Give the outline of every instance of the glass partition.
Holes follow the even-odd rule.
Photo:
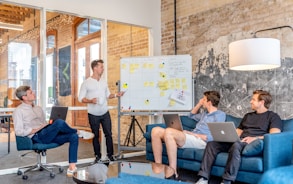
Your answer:
[[[116,83],[120,77],[120,57],[143,56],[147,56],[149,52],[149,40],[148,29],[138,26],[114,22],[109,22],[96,18],[78,17],[78,16],[65,13],[46,11],[46,20],[40,20],[41,10],[29,7],[2,3],[0,7],[1,14],[1,6],[5,6],[5,10],[11,8],[11,14],[15,13],[15,7],[24,13],[16,12],[24,17],[19,17],[19,22],[23,27],[23,31],[9,30],[0,30],[0,59],[1,66],[0,71],[0,106],[15,108],[21,102],[15,97],[14,92],[17,87],[21,85],[30,85],[37,95],[36,104],[40,105],[40,94],[46,93],[44,109],[49,109],[54,105],[80,107],[85,110],[86,104],[78,102],[78,94],[81,83],[92,74],[90,67],[91,61],[95,59],[103,59],[107,68],[104,73],[112,93],[117,92],[117,87]],[[86,110],[70,111],[67,117],[69,125],[80,127],[89,127]],[[41,54],[40,45],[40,26],[43,21],[46,21],[46,50],[46,56],[42,62],[40,59]],[[116,126],[117,118],[117,110],[115,111],[110,111],[114,126]],[[113,99],[108,101],[110,106],[117,106],[117,99]],[[117,129],[113,126],[113,135],[117,135]],[[40,67],[45,64],[45,71]],[[108,38],[102,38],[104,34]],[[15,14],[15,18],[20,16]]]

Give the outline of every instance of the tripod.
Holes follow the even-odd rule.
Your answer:
[[[131,123],[126,136],[124,143],[124,145],[129,146],[130,141],[132,144],[132,146],[136,146],[138,144],[142,141],[143,137],[136,142],[135,133],[135,123],[137,124],[142,134],[145,132],[143,130],[139,123],[135,117],[136,116],[131,116]],[[131,132],[132,134],[132,142],[131,139]]]

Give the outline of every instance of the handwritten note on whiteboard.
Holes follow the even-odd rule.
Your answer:
[[[121,111],[131,111],[135,110],[146,111],[155,110],[153,111],[168,110],[172,111],[181,110],[191,110],[192,106],[192,60],[190,55],[174,55],[170,56],[137,57],[123,58],[120,61],[120,91],[127,91],[121,99]]]

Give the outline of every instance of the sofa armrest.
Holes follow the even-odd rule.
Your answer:
[[[152,128],[156,127],[160,126],[158,127],[166,128],[166,125],[164,124],[149,124],[147,125],[146,126],[146,131],[143,136],[145,137],[147,141],[151,141],[151,134]]]
[[[264,171],[266,171],[270,169],[282,166],[290,165],[292,161],[292,147],[293,131],[290,131],[286,132],[271,134],[266,134],[264,137],[264,150],[263,154],[264,162]]]
[[[152,128],[159,126],[159,127],[166,128],[166,125],[163,123],[159,123],[161,124],[158,123],[156,124],[150,124],[146,125],[146,132],[151,132]]]

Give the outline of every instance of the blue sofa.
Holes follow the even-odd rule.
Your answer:
[[[291,164],[292,156],[293,123],[293,118],[288,120],[283,120],[283,132],[275,134],[265,134],[263,142],[263,148],[261,153],[257,155],[253,155],[247,156],[242,155],[241,165],[236,179],[238,181],[248,183],[257,183],[264,172],[277,167],[289,165]],[[184,149],[178,148],[177,157],[177,167],[180,168],[196,171],[199,171],[202,158],[204,153],[204,149],[186,148]],[[211,171],[211,175],[217,176],[221,176],[223,175],[228,155],[229,154],[223,152],[218,155]],[[165,124],[150,124],[146,126],[146,133],[143,135],[146,139],[146,159],[150,161],[154,161],[151,142],[151,131],[153,127],[158,126],[165,127]],[[186,116],[180,116],[182,122],[184,130],[192,130],[195,126],[197,122],[191,119]],[[227,114],[226,121],[234,121],[236,128],[239,124],[242,118],[237,118]],[[168,164],[168,159],[165,145],[163,145],[163,163]]]

